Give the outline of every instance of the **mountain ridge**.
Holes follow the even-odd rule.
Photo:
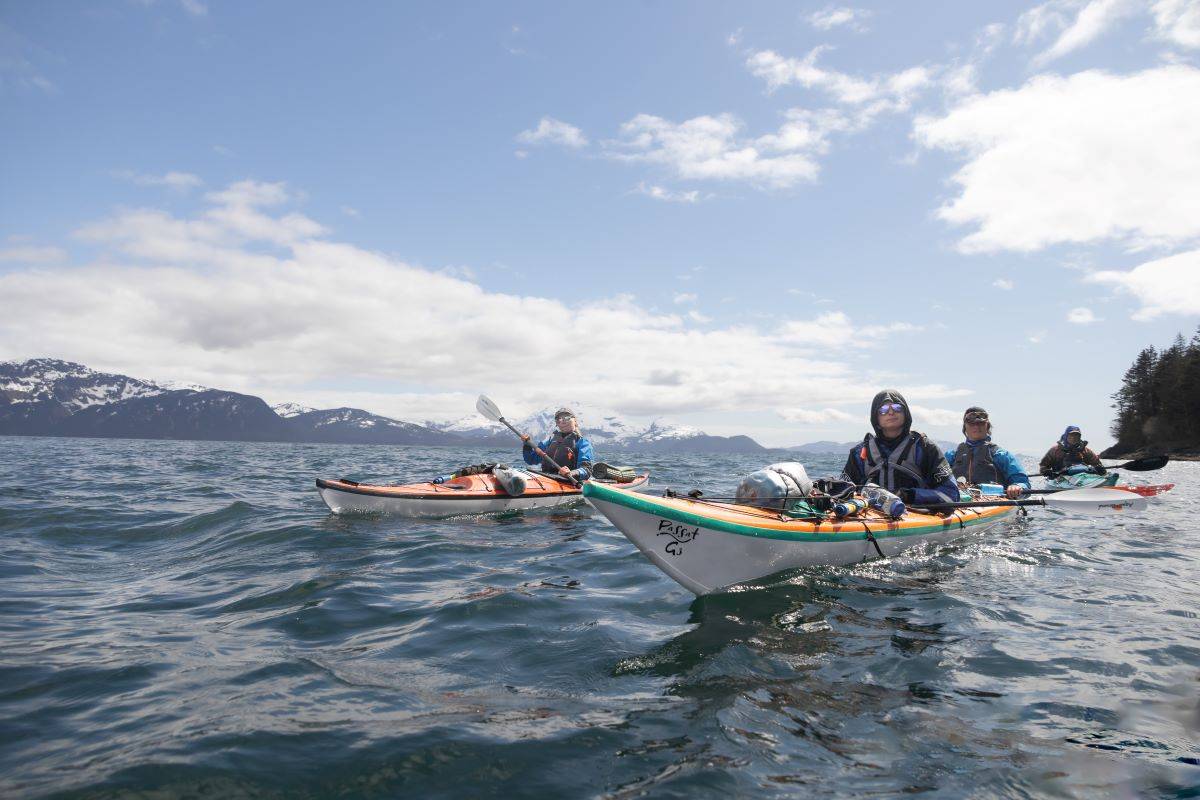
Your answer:
[[[356,408],[313,409],[294,402],[270,405],[256,396],[195,385],[155,381],[97,371],[78,363],[49,358],[0,362],[0,435],[26,435],[297,442],[349,444],[402,444],[440,446],[512,447],[516,442],[510,431],[471,414],[456,421],[419,423],[395,419]],[[752,453],[769,451],[748,436],[712,436],[693,427],[655,420],[643,428],[629,423],[616,413],[576,402],[584,431],[598,448],[672,453],[685,452]],[[553,410],[547,407],[519,421],[517,427],[539,438],[553,429]]]

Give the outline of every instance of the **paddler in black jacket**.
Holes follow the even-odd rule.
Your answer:
[[[959,493],[951,468],[937,445],[923,434],[911,430],[912,418],[907,402],[897,390],[886,390],[878,393],[871,403],[870,418],[874,433],[866,435],[862,443],[851,450],[842,476],[844,480],[860,485],[872,482],[896,494],[907,504],[916,506],[958,501]]]
[[[523,436],[523,458],[526,464],[539,465],[544,472],[554,472],[554,468],[537,451],[547,454],[558,466],[558,474],[565,478],[569,476],[580,482],[591,478],[591,467],[594,460],[592,446],[589,440],[582,436],[574,413],[569,408],[560,408],[555,414],[556,430],[544,441],[538,444],[536,449],[529,436]]]
[[[1058,442],[1045,454],[1040,463],[1041,473],[1062,473],[1070,467],[1078,465],[1087,465],[1092,473],[1103,475],[1107,471],[1097,455],[1087,446],[1088,442],[1082,439],[1081,431],[1078,426],[1071,425],[1066,427]]]

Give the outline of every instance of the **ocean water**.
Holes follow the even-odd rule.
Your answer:
[[[1146,512],[1121,518],[1070,517],[1045,510],[957,543],[880,562],[783,574],[748,591],[696,599],[648,563],[623,536],[590,508],[435,522],[330,515],[312,486],[316,475],[391,482],[422,479],[505,453],[446,449],[0,437],[0,797],[893,797],[1200,797],[1200,463],[1175,463],[1142,479],[1179,484]],[[621,458],[652,470],[654,486],[727,492],[763,458],[688,455]],[[836,472],[841,458],[808,458],[810,475]]]

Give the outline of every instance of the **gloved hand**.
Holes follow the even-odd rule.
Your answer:
[[[915,490],[911,488],[903,488],[896,491],[895,494],[907,505],[911,505],[915,499]]]

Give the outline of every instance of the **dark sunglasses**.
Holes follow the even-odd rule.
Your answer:
[[[893,411],[897,413],[903,413],[904,407],[902,404],[896,403],[885,403],[878,408],[878,413],[882,415]]]
[[[555,421],[557,422],[561,421],[565,419],[574,419],[572,415],[562,414],[564,415],[559,415],[555,417]]]
[[[986,414],[974,414],[967,417],[966,419],[966,423],[988,422],[989,418]]]

